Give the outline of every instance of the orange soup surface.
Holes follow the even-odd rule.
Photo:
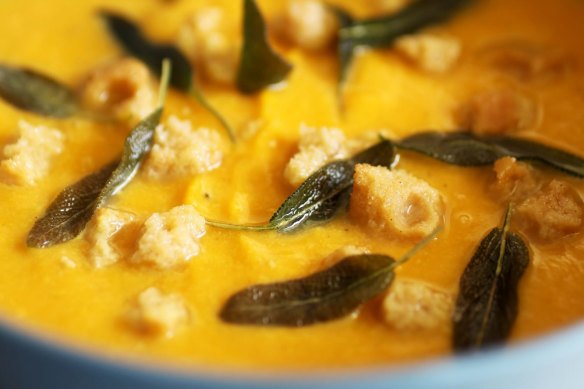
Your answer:
[[[409,362],[453,353],[453,314],[462,274],[488,231],[502,225],[509,204],[513,204],[509,229],[527,243],[530,261],[518,284],[518,312],[506,343],[513,344],[558,330],[584,318],[584,208],[582,179],[546,166],[507,158],[486,166],[462,167],[399,148],[391,169],[362,170],[347,210],[331,220],[293,232],[229,230],[206,224],[204,219],[247,225],[264,224],[292,192],[314,171],[330,161],[348,158],[384,137],[396,141],[423,131],[467,131],[527,139],[581,156],[584,148],[584,2],[580,0],[477,0],[445,21],[400,38],[385,48],[358,48],[341,89],[334,37],[319,36],[319,8],[302,13],[300,28],[289,20],[295,1],[258,1],[273,49],[293,67],[283,81],[252,94],[239,93],[233,78],[241,45],[242,2],[230,0],[120,1],[106,0],[0,1],[0,63],[35,70],[68,85],[96,114],[56,118],[39,115],[0,100],[1,194],[0,227],[0,313],[11,320],[111,353],[182,364],[251,369],[319,369]],[[231,143],[223,126],[192,95],[170,88],[161,123],[152,150],[130,183],[101,208],[78,237],[43,249],[26,246],[29,231],[63,189],[119,157],[127,134],[158,98],[158,81],[138,60],[130,59],[109,32],[98,12],[106,8],[137,23],[150,40],[177,45],[197,68],[196,83],[208,101],[233,126],[237,142]],[[298,279],[329,268],[346,254],[369,252],[399,259],[440,224],[444,229],[408,261],[396,268],[394,284],[342,318],[305,326],[240,325],[223,321],[219,314],[229,298],[249,286]],[[359,19],[399,12],[391,1],[330,1]],[[34,164],[41,158],[47,165],[27,173],[16,170],[19,146]],[[399,191],[406,200],[390,219],[381,215]],[[400,182],[384,188],[383,175]],[[98,216],[119,218],[99,226]],[[385,195],[373,199],[374,185]],[[186,227],[186,237],[171,235]]]

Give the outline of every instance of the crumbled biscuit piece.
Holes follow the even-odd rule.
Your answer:
[[[514,218],[529,234],[542,240],[547,241],[561,238],[568,235],[581,231],[584,218],[584,203],[578,192],[568,183],[554,179],[541,190],[531,197],[526,200],[517,207]]]
[[[182,297],[176,294],[164,294],[155,287],[150,287],[138,295],[136,300],[133,305],[129,308],[125,315],[125,320],[138,331],[143,333],[155,335],[163,335],[171,338],[179,328],[187,324],[190,319],[190,313]]]
[[[459,40],[453,37],[444,35],[420,34],[402,36],[396,41],[395,46],[397,51],[425,71],[433,73],[444,73],[450,70],[456,63],[460,57],[461,49],[461,44]]]
[[[14,143],[5,146],[3,152],[5,159],[0,162],[0,181],[12,185],[33,185],[47,174],[49,170],[51,159],[62,152],[64,143],[64,135],[58,130],[43,126],[34,126],[24,121],[20,121],[18,124],[20,131],[19,139]]]
[[[275,21],[274,25],[284,37],[294,44],[302,48],[315,51],[324,49],[330,46],[336,37],[338,29],[338,21],[332,10],[323,2],[318,0],[289,0],[286,6],[284,13]]]
[[[200,251],[199,239],[206,233],[204,218],[190,205],[181,205],[163,213],[154,213],[147,219],[142,227],[137,250],[129,261],[135,264],[146,264],[161,269],[173,267],[187,262],[193,257],[198,255]]]
[[[382,308],[383,317],[386,323],[397,330],[402,331],[415,331],[426,330],[424,331],[448,330],[454,305],[453,297],[447,293],[431,287],[421,282],[408,280],[398,280],[394,281],[386,296],[383,301]]]
[[[288,182],[295,186],[299,185],[307,179],[314,172],[326,164],[334,160],[346,158],[348,153],[345,143],[346,139],[342,131],[338,129],[322,127],[318,128],[302,125],[300,129],[299,150],[291,159],[285,169],[284,175]]]
[[[82,90],[82,100],[86,106],[95,111],[113,115],[121,120],[127,120],[131,122],[137,122],[147,116],[156,108],[157,98],[157,92],[154,79],[145,65],[136,59],[130,58],[124,58],[98,69],[90,75]]]
[[[469,102],[465,104],[459,109],[458,116],[458,121],[461,126],[479,134],[504,134],[526,129],[531,127],[535,122],[537,118],[537,106],[532,100],[517,91],[505,88],[488,90],[478,94],[471,98]]]
[[[412,239],[417,240],[429,235],[433,230],[439,226],[442,220],[443,203],[440,193],[426,182],[400,170],[392,171],[384,167],[377,167],[365,164],[358,164],[355,169],[353,190],[350,201],[349,214],[353,220],[373,230],[382,232],[396,238]]]
[[[518,162],[515,158],[509,157],[503,157],[496,161],[493,168],[497,177],[491,188],[493,193],[498,200],[507,202],[511,200],[515,202],[524,200],[538,189],[538,181],[536,173],[532,167],[526,163]]]
[[[189,121],[179,119],[174,116],[170,116],[165,124],[159,125],[155,131],[154,144],[145,164],[144,168],[147,175],[152,178],[175,178],[186,177],[206,172],[217,168],[222,163],[223,153],[221,147],[221,137],[217,132],[206,128],[201,128],[193,130]]]
[[[87,226],[85,232],[85,236],[90,245],[89,260],[95,268],[102,268],[113,264],[117,262],[121,259],[122,255],[120,248],[115,245],[114,238],[124,227],[133,222],[134,218],[132,214],[104,207],[97,210]]]
[[[178,44],[203,73],[208,78],[216,82],[228,84],[232,84],[235,80],[239,64],[240,50],[240,41],[232,37],[226,27],[224,11],[217,7],[208,7],[200,10],[185,21],[179,32]]]

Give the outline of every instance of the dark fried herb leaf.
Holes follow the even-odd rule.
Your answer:
[[[353,185],[354,165],[353,161],[337,161],[328,164],[313,174],[293,193],[286,200],[273,215],[269,222],[272,227],[283,232],[293,230],[314,217],[321,222],[333,217],[348,200],[348,196],[342,194]]]
[[[122,156],[120,161],[109,165],[100,171],[88,176],[64,190],[53,202],[47,210],[44,216],[37,220],[27,238],[28,247],[44,248],[71,240],[81,233],[96,210],[105,204],[108,199],[117,193],[127,185],[136,173],[144,156],[150,151],[153,140],[154,130],[160,120],[163,108],[159,108],[135,127],[126,139]]]
[[[318,223],[326,222],[332,218],[340,211],[344,209],[348,203],[352,189],[355,165],[359,163],[366,163],[376,166],[382,166],[391,167],[395,156],[395,149],[393,144],[387,140],[382,141],[356,155],[348,160],[336,161],[326,165],[315,172],[294,192],[289,196],[272,216],[267,224],[254,226],[248,225],[235,225],[211,220],[207,220],[207,224],[221,228],[243,230],[277,230],[281,232],[290,232],[301,227],[305,227],[309,222]]]
[[[103,188],[98,199],[98,207],[102,206],[109,198],[117,193],[127,185],[136,173],[144,157],[151,149],[154,137],[154,132],[156,127],[160,122],[163,110],[161,106],[140,122],[130,133],[125,141],[124,148],[120,162]]]
[[[227,131],[231,140],[235,141],[234,131],[226,120],[207,100],[201,92],[195,85],[192,66],[187,59],[175,46],[168,44],[162,44],[151,42],[133,22],[120,15],[107,11],[102,11],[101,15],[106,22],[109,30],[118,43],[131,55],[139,59],[143,62],[156,74],[160,77],[161,66],[164,59],[170,59],[173,68],[170,83],[173,87],[196,98],[203,107],[216,118]]]
[[[360,305],[376,296],[388,288],[394,278],[394,260],[390,257],[382,255],[359,255],[345,258],[330,268],[306,277],[290,281],[252,286],[237,293],[228,300],[220,312],[221,319],[230,323],[254,325],[289,326],[303,326],[336,319],[349,314]]]
[[[396,38],[403,35],[412,33],[418,30],[433,24],[444,22],[472,0],[443,0],[439,1],[429,0],[417,0],[410,5],[395,13],[388,15],[360,21],[356,21],[341,29],[340,36],[341,40],[349,40],[356,46],[365,46],[380,47],[387,46],[393,43]]]
[[[461,166],[479,166],[492,164],[498,159],[506,155],[502,151],[475,135],[469,132],[454,132],[450,133],[432,132],[426,132],[413,135],[404,139],[396,145],[400,148],[419,152],[444,162]]]
[[[454,317],[453,344],[454,349],[459,352],[482,348],[505,341],[511,330],[517,315],[518,307],[517,286],[529,262],[529,251],[522,238],[515,234],[508,232],[508,216],[504,228],[495,228],[483,239],[461,277],[459,294],[457,299]]]
[[[542,163],[556,169],[572,175],[584,178],[584,159],[573,154],[542,144],[536,142],[518,138],[513,138],[501,136],[487,138],[487,141],[503,150],[505,154],[520,160],[530,161]]]
[[[291,70],[291,66],[272,50],[267,39],[266,26],[263,18],[254,0],[244,0],[243,43],[241,54],[241,60],[236,82],[239,90],[245,93],[255,93],[272,84],[282,81]]]
[[[341,27],[339,33],[339,46],[340,78],[341,82],[345,80],[347,71],[352,59],[355,47],[361,46],[382,47],[391,45],[398,37],[415,32],[430,25],[444,22],[472,0],[417,0],[410,5],[395,13],[389,15],[363,20],[353,20],[345,13],[338,13]]]
[[[348,188],[327,200],[323,201],[322,205],[311,211],[310,217],[306,219],[306,224],[299,223],[296,228],[305,228],[309,225],[314,225],[327,222],[333,218],[339,213],[346,208],[349,202],[352,190],[352,188]],[[294,227],[290,227],[285,230],[281,230],[284,232],[290,232],[294,230]]]
[[[61,118],[68,117],[80,111],[75,95],[68,87],[49,77],[32,70],[12,67],[4,65],[0,65],[0,97],[13,106],[45,116]]]
[[[426,132],[411,136],[401,141],[398,145],[401,148],[422,153],[436,159],[452,164],[463,166],[475,166],[490,165],[500,158],[508,156],[521,160],[540,163],[572,175],[584,178],[584,159],[564,151],[529,140],[502,136],[481,136],[468,132],[454,132],[450,133],[432,132]]]
[[[288,197],[272,217],[269,224],[275,229],[284,232],[288,232],[303,226],[309,221],[316,222],[328,221],[347,206],[352,189],[355,164],[365,163],[375,166],[382,166],[391,167],[395,156],[395,150],[393,144],[386,140],[384,140],[359,153],[349,160],[332,162],[320,169],[309,177],[293,194]]]
[[[308,222],[324,222],[329,220],[346,207],[349,201],[352,190],[354,172],[356,164],[365,163],[375,166],[383,166],[390,167],[393,161],[395,152],[392,144],[388,141],[384,140],[359,153],[349,160],[332,162],[320,169],[309,177],[293,194],[289,196],[272,217],[269,224],[274,228],[283,232],[289,232],[304,226]]]
[[[389,168],[394,161],[395,155],[396,153],[394,144],[390,141],[386,139],[382,139],[381,141],[353,156],[350,160],[355,164],[368,164],[374,166],[385,166]]]
[[[109,198],[117,193],[127,185],[136,173],[145,155],[150,151],[153,141],[155,128],[159,124],[162,112],[170,75],[170,62],[165,59],[162,65],[163,69],[159,97],[159,108],[144,119],[130,132],[126,139],[120,161],[109,165],[98,172],[90,175],[64,190],[49,207],[44,216],[37,221],[28,235],[27,242],[28,247],[43,248],[68,241],[74,238],[82,231],[96,210],[104,205]]]
[[[255,325],[286,326],[304,326],[336,319],[349,314],[362,304],[380,294],[390,286],[395,276],[394,269],[405,263],[429,243],[442,231],[442,227],[438,227],[397,261],[387,255],[368,254],[349,256],[327,269],[305,277],[294,280],[269,284],[254,285],[239,292],[229,298],[220,312],[221,319],[229,323]]]
[[[43,248],[65,242],[74,238],[83,230],[97,208],[98,198],[104,186],[118,165],[117,161],[106,166],[99,171],[85,177],[76,183],[66,188],[49,206],[44,216],[37,220],[27,237],[27,243],[28,247]]]

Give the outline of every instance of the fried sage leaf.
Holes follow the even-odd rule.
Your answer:
[[[500,136],[481,136],[468,132],[453,132],[449,133],[433,132],[424,132],[404,139],[397,144],[401,148],[422,153],[436,159],[452,164],[463,166],[480,166],[493,164],[499,158],[509,156],[524,161],[541,163],[558,170],[584,179],[584,159],[570,153],[549,146],[525,139]]]
[[[74,238],[83,230],[97,208],[98,198],[104,186],[118,165],[117,161],[106,166],[99,171],[85,177],[76,183],[63,190],[47,209],[44,216],[37,220],[27,237],[27,243],[28,247],[43,248],[68,241]]]
[[[536,142],[523,139],[498,136],[487,138],[487,141],[493,144],[504,151],[508,155],[517,159],[527,161],[538,162],[568,174],[584,178],[584,159],[575,155],[559,149]]]
[[[66,86],[55,80],[34,70],[12,67],[0,64],[0,97],[10,104],[18,108],[36,113],[45,116],[63,118],[71,116],[79,111],[79,108],[75,94]]]
[[[129,183],[136,173],[144,157],[151,149],[153,142],[155,128],[159,125],[163,110],[161,106],[140,122],[131,132],[125,140],[124,148],[120,162],[101,192],[98,201],[98,206],[104,205],[108,198],[114,195],[124,188]]]
[[[285,61],[277,54],[273,50],[270,46],[267,37],[267,27],[258,7],[255,0],[244,0],[243,43],[241,54],[241,60],[236,82],[238,89],[244,93],[254,93],[259,91],[270,85],[282,81],[292,69],[291,65]]]
[[[163,110],[163,106],[170,74],[170,62],[166,59],[163,63],[163,68],[159,100],[159,107],[136,126],[126,138],[121,158],[118,162],[110,164],[98,172],[88,176],[64,190],[49,206],[44,216],[37,220],[27,238],[28,247],[44,248],[71,240],[81,233],[96,210],[104,205],[109,198],[117,193],[125,187],[135,175],[145,155],[150,151],[153,141],[155,128],[159,123]]]
[[[391,45],[396,39],[403,35],[415,32],[425,27],[445,21],[473,0],[417,0],[410,5],[395,13],[385,16],[362,20],[353,20],[345,13],[337,13],[340,22],[339,41],[339,55],[341,82],[345,79],[349,67],[355,50],[358,46],[382,47]]]
[[[119,44],[131,55],[137,58],[143,62],[156,74],[160,77],[160,72],[163,60],[168,59],[171,61],[173,69],[170,82],[173,87],[196,98],[202,106],[216,118],[227,131],[231,140],[235,142],[235,135],[233,130],[226,120],[207,100],[194,82],[193,69],[186,57],[175,46],[168,44],[161,44],[152,42],[147,38],[136,24],[122,16],[108,11],[102,11],[101,15],[106,22],[110,32]]]
[[[81,233],[97,208],[103,206],[109,198],[117,193],[127,185],[136,173],[143,158],[151,148],[155,128],[159,123],[163,108],[159,108],[136,126],[126,139],[123,153],[120,161],[109,165],[101,170],[86,177],[64,190],[49,206],[44,216],[37,220],[27,238],[28,247],[43,248],[62,243],[72,239]]]
[[[442,227],[438,227],[397,261],[387,255],[371,254],[354,255],[346,257],[327,269],[308,276],[290,281],[256,285],[247,288],[230,297],[220,312],[221,319],[227,322],[237,324],[275,326],[290,326],[299,327],[337,319],[349,314],[362,304],[382,293],[390,286],[395,276],[395,268],[405,263],[429,243],[442,231]]]
[[[482,348],[505,341],[511,330],[517,315],[518,307],[517,287],[520,280],[529,263],[529,251],[521,237],[508,231],[509,215],[503,228],[495,228],[483,239],[464,272],[460,281],[460,288],[454,315],[453,344],[454,350],[460,352]]]
[[[376,296],[389,287],[394,278],[394,260],[390,257],[382,255],[359,255],[345,258],[330,268],[306,277],[290,281],[252,286],[237,293],[228,300],[220,312],[221,319],[230,323],[256,325],[289,326],[303,326],[336,319],[345,316],[353,311],[360,305]]]
[[[432,132],[424,132],[406,138],[397,144],[399,148],[415,151],[426,155],[444,162],[461,166],[479,166],[492,164],[498,159],[506,155],[502,151],[492,145],[481,138],[469,132],[454,132],[450,133]]]
[[[417,0],[410,5],[395,13],[388,15],[354,22],[347,26],[341,29],[340,36],[341,40],[351,40],[354,45],[363,46],[381,47],[391,45],[396,38],[402,35],[411,33],[433,24],[444,22],[452,16],[464,6],[473,0],[442,0],[438,2],[431,0]]]
[[[312,175],[294,192],[283,203],[270,219],[269,224],[273,228],[284,232],[293,230],[310,220],[325,221],[333,217],[347,203],[348,197],[347,193],[353,184],[354,162],[350,161],[337,161],[327,164]]]
[[[290,232],[301,227],[305,227],[309,222],[318,223],[326,222],[332,218],[340,211],[345,208],[348,203],[352,189],[355,165],[359,163],[366,163],[376,166],[382,166],[391,167],[395,156],[395,148],[389,140],[383,140],[375,145],[359,153],[349,160],[334,161],[321,168],[314,173],[295,191],[287,198],[273,215],[267,224],[259,225],[235,225],[211,220],[207,220],[207,224],[221,228],[243,230],[277,230],[281,232]]]
[[[288,232],[303,226],[308,222],[318,223],[327,221],[334,217],[337,213],[345,208],[349,201],[352,190],[354,172],[356,164],[365,163],[375,166],[383,166],[390,167],[393,162],[395,151],[391,142],[384,140],[359,153],[349,160],[333,162],[320,169],[312,175],[291,195],[284,202],[271,218],[269,224],[274,228],[283,232]]]

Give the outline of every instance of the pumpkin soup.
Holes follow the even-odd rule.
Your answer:
[[[404,362],[526,340],[583,319],[584,183],[584,43],[582,37],[583,0],[475,0],[419,1],[219,0],[193,1],[31,0],[0,2],[0,34],[0,194],[0,313],[21,322],[112,353],[193,365],[226,366],[251,369],[321,368]]]

